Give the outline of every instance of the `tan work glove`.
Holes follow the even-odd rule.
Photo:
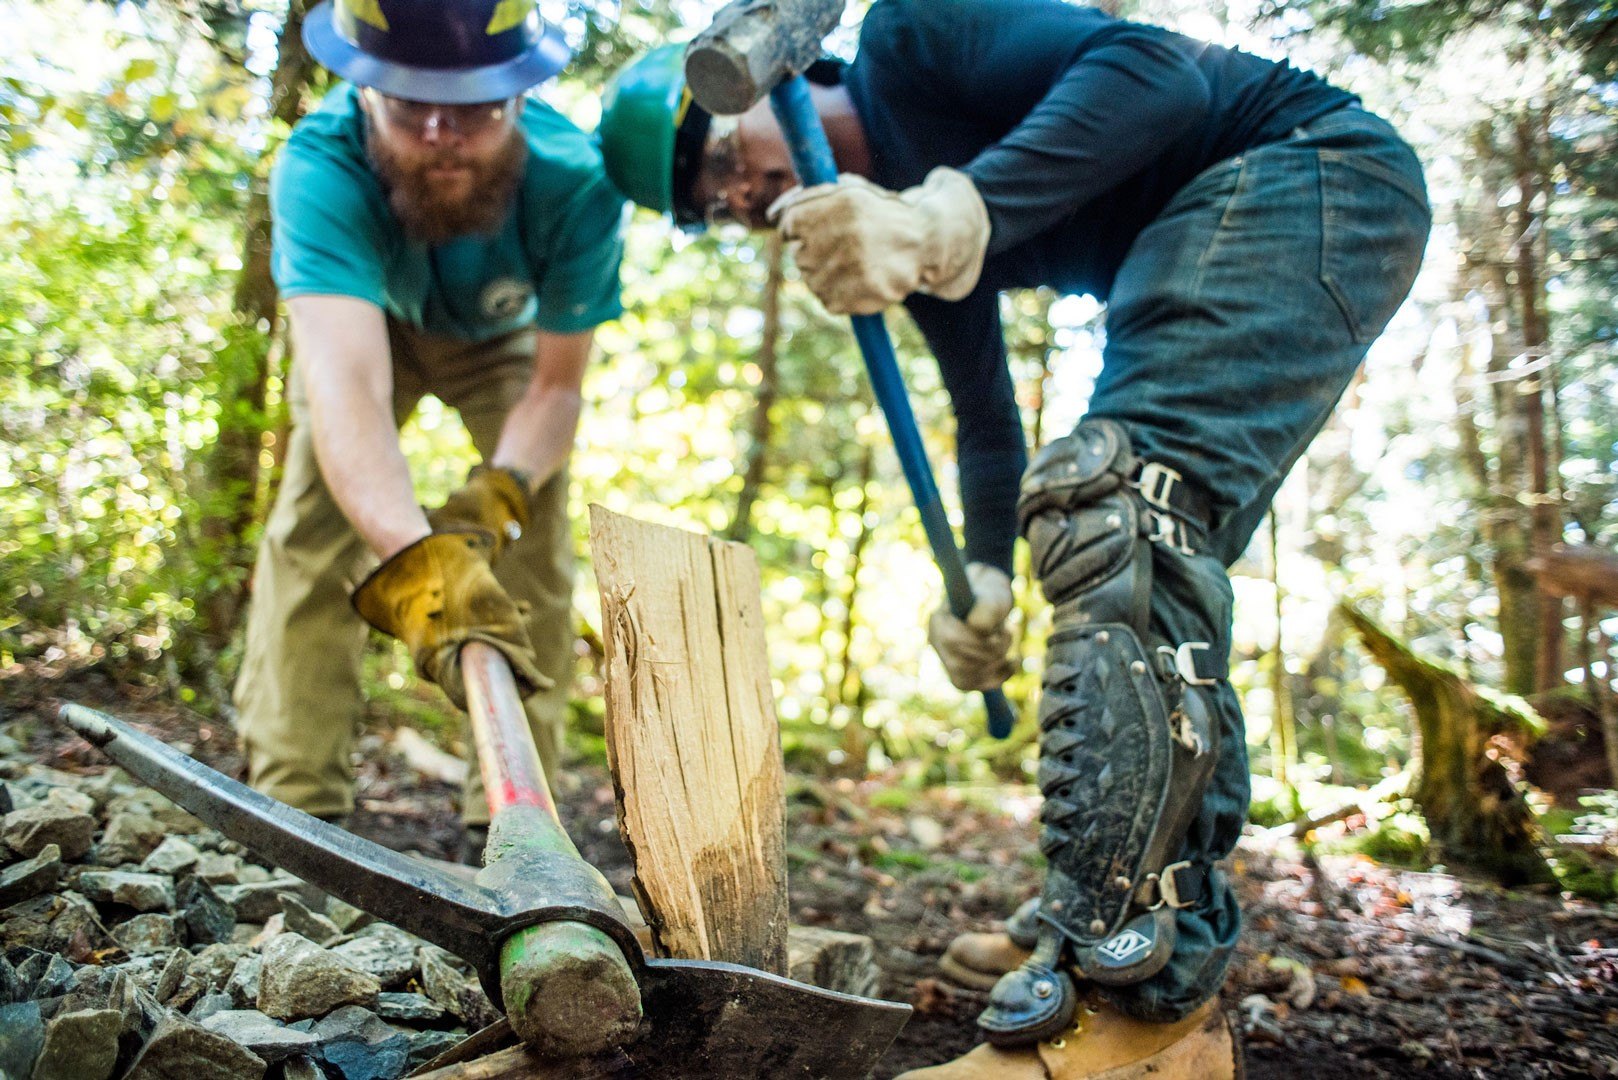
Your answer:
[[[447,498],[443,505],[427,514],[428,521],[435,532],[474,530],[490,535],[492,543],[488,557],[491,563],[498,558],[509,544],[520,537],[529,525],[529,496],[526,482],[512,469],[479,465],[472,470],[466,483]]]
[[[916,292],[959,301],[973,291],[981,273],[991,229],[987,210],[970,177],[957,170],[941,166],[929,173],[923,184],[895,193],[848,173],[836,182],[787,192],[771,206],[767,216],[777,223],[808,286],[831,312],[838,314],[874,314]]]
[[[465,709],[466,699],[459,654],[461,646],[474,639],[492,645],[506,656],[524,696],[553,686],[553,681],[541,673],[518,606],[497,582],[488,563],[489,536],[475,531],[434,533],[399,551],[377,568],[353,593],[353,607],[370,625],[405,642],[421,676],[437,683],[457,706]]]
[[[933,613],[929,625],[929,640],[941,659],[952,684],[964,691],[990,690],[999,687],[1015,671],[1010,655],[1012,639],[1006,623],[1013,606],[1011,580],[1004,572],[991,565],[973,562],[967,565],[966,572],[975,602],[965,620],[954,617],[946,603]]]

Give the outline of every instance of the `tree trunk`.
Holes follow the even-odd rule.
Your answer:
[[[1552,501],[1544,387],[1549,360],[1543,265],[1548,204],[1553,192],[1542,166],[1546,117],[1538,111],[1520,115],[1514,127],[1516,182],[1519,198],[1514,230],[1515,281],[1523,342],[1522,356],[1533,373],[1518,386],[1518,403],[1525,416],[1529,477],[1531,551],[1536,555],[1547,553],[1560,538],[1561,522],[1557,505]],[[1564,682],[1562,657],[1564,604],[1561,598],[1540,591],[1536,603],[1538,627],[1534,685],[1537,692],[1553,690]]]
[[[1525,696],[1534,692],[1540,626],[1533,582],[1525,567],[1531,544],[1530,514],[1521,497],[1531,486],[1526,448],[1530,440],[1525,411],[1516,398],[1516,380],[1508,367],[1520,351],[1521,332],[1520,313],[1516,308],[1507,259],[1518,234],[1516,216],[1501,211],[1501,188],[1509,184],[1512,171],[1495,142],[1493,124],[1485,121],[1474,130],[1471,143],[1479,185],[1462,215],[1463,287],[1480,295],[1485,308],[1477,323],[1489,340],[1486,370],[1475,380],[1486,384],[1494,414],[1495,458],[1491,469],[1471,398],[1461,395],[1459,422],[1463,460],[1474,483],[1482,536],[1487,543],[1498,602],[1497,628],[1502,638],[1502,684],[1506,692]],[[1462,350],[1462,378],[1470,384],[1469,352]]]
[[[222,583],[200,604],[203,629],[210,646],[217,650],[229,643],[246,596],[251,553],[246,537],[259,517],[262,498],[260,466],[272,345],[281,330],[277,291],[270,270],[271,232],[267,169],[255,177],[246,212],[241,271],[233,296],[234,319],[225,332],[215,360],[222,367],[219,435],[205,467],[213,509],[201,530]],[[277,126],[291,127],[300,116],[313,66],[300,38],[305,0],[292,0],[279,40],[277,65],[273,76],[268,112]]]
[[[1411,699],[1417,717],[1411,795],[1425,817],[1434,843],[1446,858],[1488,870],[1506,884],[1551,881],[1553,876],[1536,846],[1537,830],[1531,811],[1501,762],[1489,754],[1491,738],[1499,732],[1535,727],[1538,719],[1489,698],[1449,669],[1416,656],[1407,646],[1352,606],[1341,607],[1375,660]]]
[[[875,460],[874,448],[868,443],[864,447],[858,475],[860,498],[855,512],[859,515],[859,530],[851,549],[848,579],[844,608],[843,649],[839,664],[837,699],[846,709],[847,721],[843,731],[842,746],[848,765],[863,774],[869,751],[869,735],[863,721],[863,709],[867,694],[863,679],[854,661],[853,639],[857,624],[857,604],[859,596],[859,576],[864,552],[873,531],[867,521]]]
[[[773,428],[770,414],[779,394],[778,371],[780,328],[780,293],[784,272],[783,247],[779,234],[772,232],[765,245],[768,273],[762,304],[763,323],[761,342],[757,360],[760,371],[760,380],[750,425],[750,438],[736,512],[724,538],[738,542],[748,542],[752,533],[751,513],[763,480]]]
[[[1288,689],[1284,658],[1283,607],[1284,596],[1279,565],[1280,535],[1278,515],[1273,505],[1269,517],[1270,558],[1274,595],[1275,637],[1270,659],[1270,683],[1272,694],[1272,774],[1288,797],[1289,804],[1296,801],[1291,766],[1296,756],[1294,721]]]

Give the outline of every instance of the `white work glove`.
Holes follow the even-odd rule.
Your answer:
[[[896,193],[848,173],[834,183],[787,191],[769,208],[768,218],[777,224],[807,285],[833,314],[875,314],[917,292],[956,301],[971,293],[980,277],[990,233],[988,212],[970,177],[957,170],[941,166],[931,171],[922,184]]]
[[[1009,655],[1012,641],[1006,622],[1013,605],[1011,580],[1004,572],[991,565],[973,562],[967,565],[966,572],[975,603],[965,620],[954,617],[946,603],[933,613],[929,625],[929,640],[941,659],[952,684],[964,691],[989,690],[999,687],[1015,670]]]

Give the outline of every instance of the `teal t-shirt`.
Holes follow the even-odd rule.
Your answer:
[[[365,156],[363,116],[355,88],[344,83],[331,91],[318,109],[298,123],[272,170],[273,274],[283,298],[314,294],[350,296],[375,303],[397,320],[424,331],[477,341],[533,325],[556,334],[584,331],[621,314],[618,277],[626,202],[607,179],[596,143],[548,105],[530,97],[518,121],[530,149],[524,177],[509,217],[496,235],[459,238],[433,247],[405,237]]]

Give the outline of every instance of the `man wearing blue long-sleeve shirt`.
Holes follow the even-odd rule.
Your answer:
[[[936,612],[929,633],[957,687],[993,688],[1008,676],[1011,553],[1020,531],[1054,615],[1040,702],[1043,847],[1049,868],[1039,904],[1012,921],[1010,936],[975,936],[951,946],[952,974],[998,980],[980,1023],[989,1045],[910,1079],[1234,1076],[1240,1066],[1214,1003],[1240,927],[1235,894],[1215,864],[1235,846],[1249,797],[1242,713],[1227,679],[1232,597],[1225,569],[1240,554],[1286,473],[1320,427],[1414,280],[1430,222],[1420,164],[1396,133],[1349,94],[1292,67],[1053,0],[877,0],[866,16],[855,61],[809,72],[842,179],[801,191],[767,104],[734,119],[710,117],[684,91],[678,46],[656,50],[622,73],[608,93],[600,132],[609,174],[627,196],[690,224],[726,219],[781,227],[808,286],[836,313],[871,313],[904,302],[935,354],[955,409],[966,549],[977,606],[965,621]],[[1103,298],[1109,304],[1104,362],[1084,421],[1028,463],[1001,333],[998,292],[1042,285]]]

